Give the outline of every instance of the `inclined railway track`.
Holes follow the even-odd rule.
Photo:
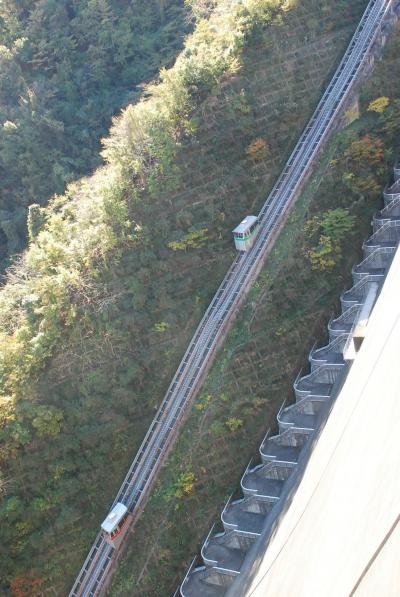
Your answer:
[[[380,30],[384,17],[393,4],[393,0],[371,0],[339,66],[308,124],[302,134],[282,172],[259,214],[260,229],[253,246],[249,252],[237,255],[201,321],[178,368],[159,409],[120,488],[113,504],[123,502],[134,516],[138,512],[146,491],[153,482],[191,398],[198,387],[198,383],[208,366],[222,330],[231,319],[243,295],[260,268],[274,234],[279,227],[292,201],[303,182],[319,151],[326,140],[352,86],[363,66],[366,58]],[[113,563],[114,549],[108,545],[99,532],[68,597],[93,597],[99,594]]]

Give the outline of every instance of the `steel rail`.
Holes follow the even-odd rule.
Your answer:
[[[133,514],[138,508],[169,445],[170,440],[208,364],[208,357],[216,347],[221,329],[230,318],[254,274],[258,270],[269,247],[268,241],[281,222],[314,159],[325,141],[354,81],[362,68],[364,61],[379,32],[379,27],[393,0],[371,0],[333,77],[291,154],[286,165],[261,209],[259,216],[261,226],[252,249],[247,253],[237,255],[198,326],[163,400],[113,503],[123,502]],[[93,597],[98,594],[112,564],[114,549],[108,545],[99,532],[70,593],[70,597]]]

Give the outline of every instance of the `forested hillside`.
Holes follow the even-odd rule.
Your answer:
[[[319,347],[327,344],[326,327],[331,315],[340,313],[339,294],[352,286],[351,271],[353,265],[362,259],[362,242],[371,235],[372,214],[383,207],[382,191],[392,175],[393,164],[400,155],[400,29],[391,36],[381,63],[376,65],[373,75],[361,88],[359,112],[353,108],[345,115],[352,123],[334,136],[327,145],[268,258],[207,378],[154,489],[150,500],[131,536],[108,593],[109,597],[157,597],[172,594],[184,577],[192,560],[199,552],[212,526],[215,534],[223,530],[220,521],[221,513],[229,498],[241,499],[240,480],[250,459],[254,467],[259,461],[259,446],[268,429],[276,431],[276,415],[284,400],[288,404],[294,401],[293,383],[299,372],[308,373],[308,353],[315,342]]]
[[[197,22],[174,66],[161,72],[159,84],[146,86],[141,101],[126,107],[103,142],[104,165],[91,176],[69,184],[65,194],[54,197],[48,207],[31,207],[28,220],[29,248],[13,265],[0,295],[1,400],[0,405],[0,593],[23,597],[51,588],[58,595],[64,595],[71,584],[171,378],[185,346],[234,253],[230,230],[247,213],[256,212],[318,99],[367,2],[326,0],[189,0]],[[170,27],[180,31],[181,13],[177,4],[177,20],[171,17]],[[80,151],[96,144],[79,139]],[[117,12],[129,3],[109,2]],[[393,97],[389,114],[397,114]]]
[[[100,137],[105,135],[111,123],[112,116],[122,107],[133,101],[140,93],[139,84],[156,75],[161,65],[170,63],[181,43],[189,24],[182,0],[24,0],[6,0],[0,4],[0,268],[7,262],[6,258],[24,247],[26,242],[26,209],[32,203],[44,205],[53,193],[63,194],[67,183],[93,170],[99,163]]]

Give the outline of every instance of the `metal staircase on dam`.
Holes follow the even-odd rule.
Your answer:
[[[268,431],[260,447],[260,463],[254,465],[250,462],[241,479],[242,498],[228,500],[221,515],[222,531],[217,533],[212,528],[201,550],[201,566],[197,557],[192,563],[180,588],[181,597],[222,597],[238,576],[248,551],[260,535],[273,525],[280,511],[280,501],[286,499],[285,490],[288,481],[298,468],[304,454],[303,465],[308,457],[309,450],[304,450],[316,433],[329,410],[348,369],[346,363],[351,358],[350,343],[357,352],[362,340],[363,330],[381,288],[395,251],[400,241],[400,163],[394,167],[394,183],[383,191],[384,208],[373,217],[373,235],[363,243],[363,260],[352,269],[353,286],[341,294],[341,314],[328,322],[328,345],[318,348],[314,346],[309,355],[310,373],[298,376],[294,383],[295,402],[289,405],[283,404],[277,416],[278,431],[274,436]]]

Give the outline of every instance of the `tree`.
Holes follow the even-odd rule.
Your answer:
[[[178,241],[171,241],[168,245],[169,248],[175,251],[180,250],[186,251],[189,249],[198,249],[205,245],[207,241],[208,237],[208,228],[204,228],[199,230],[195,230],[187,234]]]
[[[336,265],[340,255],[338,251],[336,250],[331,238],[325,235],[321,235],[319,239],[318,245],[310,249],[307,253],[307,255],[310,261],[312,269],[322,271],[331,270]]]
[[[398,144],[398,139],[400,135],[400,100],[396,98],[380,116],[380,122],[384,136],[388,143]]]
[[[254,163],[258,163],[264,161],[270,157],[271,153],[270,148],[266,140],[261,138],[257,138],[249,144],[249,145],[246,149],[246,154]]]
[[[227,419],[225,423],[228,428],[231,432],[236,432],[239,428],[243,426],[243,420],[239,418],[235,417],[231,417]]]
[[[354,227],[355,221],[355,217],[351,215],[347,209],[337,208],[336,209],[327,211],[321,220],[321,227],[325,235],[331,238],[333,242],[340,243]]]
[[[27,573],[26,575],[13,578],[11,582],[11,589],[13,597],[38,597],[43,594],[43,590],[44,580],[36,577],[31,573]]]
[[[304,226],[304,231],[306,244],[305,253],[310,261],[312,269],[323,271],[328,271],[333,269],[340,261],[342,257],[342,245],[345,238],[353,229],[355,222],[355,217],[351,215],[347,209],[338,208],[333,210],[329,210],[321,216],[317,216],[308,220]]]
[[[338,159],[333,161],[333,164],[338,166],[342,173],[342,178],[344,185],[354,193],[363,196],[374,195],[380,187],[380,181],[379,177],[380,173],[384,172],[385,158],[384,144],[381,138],[373,135],[368,134],[352,142]]]
[[[181,0],[148,0],[139,7],[137,2],[101,0],[3,0],[0,4],[0,78],[2,82],[0,89],[0,178],[1,182],[0,211],[7,211],[8,243],[3,240],[4,226],[0,236],[0,257],[6,257],[26,245],[26,213],[29,205],[34,203],[43,206],[54,193],[62,194],[69,182],[93,170],[101,161],[98,155],[100,138],[105,135],[114,115],[139,93],[131,91],[139,84],[156,76],[160,66],[170,63],[187,27],[184,23],[186,13]],[[14,213],[21,207],[23,211],[23,225]],[[7,263],[4,258],[0,262],[0,269]]]
[[[167,322],[163,321],[162,321],[154,324],[154,330],[158,333],[163,333],[167,331],[169,327],[169,325]]]
[[[7,517],[10,521],[14,521],[18,519],[23,513],[24,509],[24,504],[18,496],[10,496],[5,502],[2,507],[2,512],[3,516]]]
[[[32,422],[33,427],[37,430],[39,437],[49,437],[58,435],[61,429],[61,424],[64,417],[62,411],[58,408],[51,406],[47,406],[41,405],[34,410],[36,415]]]
[[[186,6],[189,7],[193,15],[196,19],[205,18],[209,17],[211,13],[217,4],[217,0],[184,0]]]
[[[28,209],[28,220],[27,224],[28,228],[29,241],[31,242],[37,237],[39,233],[43,228],[46,221],[46,212],[40,205],[36,204],[31,204]]]
[[[369,103],[367,110],[373,112],[375,112],[379,114],[383,113],[388,106],[389,106],[390,102],[389,98],[385,96],[382,96]]]
[[[167,490],[164,497],[167,502],[175,498],[180,499],[191,494],[193,491],[196,478],[195,474],[191,471],[186,471],[181,473],[175,483],[169,488]]]
[[[348,165],[358,170],[373,165],[379,165],[383,163],[384,155],[384,145],[382,139],[369,135],[364,135],[362,138],[352,142],[349,148],[344,152],[343,159]]]

